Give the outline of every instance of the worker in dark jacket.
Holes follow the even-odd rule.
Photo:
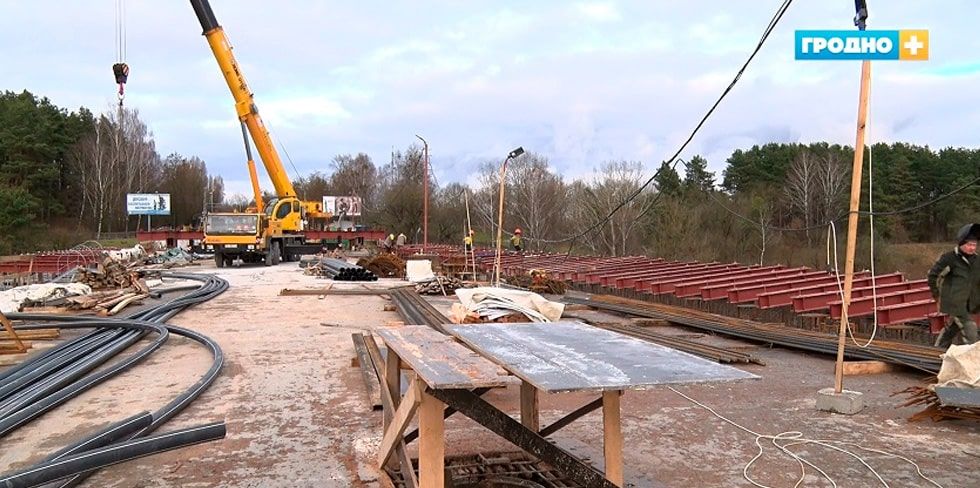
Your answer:
[[[937,338],[936,345],[944,349],[949,347],[959,334],[966,345],[974,343],[978,340],[977,325],[970,314],[980,312],[980,264],[976,255],[978,242],[980,235],[980,224],[968,224],[957,233],[957,246],[951,251],[944,253],[931,268],[928,275],[928,283],[933,296],[939,303],[939,311],[949,315],[948,323]]]

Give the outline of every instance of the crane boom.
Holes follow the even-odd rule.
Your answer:
[[[273,184],[275,192],[280,199],[296,197],[296,192],[286,173],[285,169],[260,116],[252,94],[232,52],[232,47],[222,28],[218,23],[208,1],[204,0],[189,0],[202,27],[203,32],[216,59],[234,99],[237,115],[249,132],[265,168]]]

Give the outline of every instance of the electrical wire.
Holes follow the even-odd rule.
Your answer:
[[[814,469],[835,488],[838,486],[835,480],[819,467],[791,450],[790,447],[811,444],[833,450],[847,455],[859,461],[881,484],[887,488],[888,484],[878,471],[873,468],[865,459],[851,451],[838,446],[843,445],[901,460],[913,466],[919,478],[938,488],[944,488],[939,483],[926,476],[919,465],[909,458],[883,450],[869,448],[856,443],[823,439],[810,439],[803,437],[803,433],[798,431],[788,431],[773,435],[760,434],[720,414],[712,408],[668,385],[667,389],[709,412],[717,418],[742,431],[755,436],[755,443],[758,448],[758,452],[743,468],[743,478],[754,486],[762,488],[772,488],[753,479],[749,474],[751,467],[766,453],[760,441],[767,439],[779,450],[797,462],[801,469],[800,476],[793,487],[799,487],[805,479],[806,475],[805,465]],[[791,440],[795,442],[780,443],[781,440]]]
[[[587,235],[600,227],[610,220],[617,212],[639,196],[662,172],[666,168],[674,169],[679,161],[678,157],[693,139],[725,97],[729,94],[741,78],[744,72],[760,50],[788,8],[792,4],[792,0],[784,0],[773,15],[755,47],[729,84],[703,116],[685,140],[669,159],[665,161],[653,175],[609,212],[605,217],[578,234],[558,239],[550,239],[532,238],[538,242],[549,243],[564,243]]]

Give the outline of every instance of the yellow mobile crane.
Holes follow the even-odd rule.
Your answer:
[[[233,96],[237,114],[241,124],[252,184],[256,194],[257,213],[210,213],[206,218],[204,243],[214,248],[216,266],[222,267],[239,259],[246,262],[264,262],[267,266],[296,258],[301,254],[319,249],[319,244],[309,244],[303,232],[308,224],[323,225],[332,215],[323,211],[322,202],[303,201],[299,200],[254,102],[254,98],[232,53],[232,47],[216,18],[207,0],[190,0],[211,49]],[[250,136],[274,186],[276,198],[263,207],[249,141]]]

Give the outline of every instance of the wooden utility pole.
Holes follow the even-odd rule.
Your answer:
[[[869,60],[864,60],[862,64],[861,79],[857,125],[857,131],[852,172],[845,266],[845,278],[843,288],[842,311],[839,332],[837,358],[835,369],[835,392],[839,394],[843,389],[843,362],[848,323],[848,311],[851,300],[858,221],[858,216],[860,198],[868,105],[870,88],[871,64]]]
[[[472,227],[468,202],[468,188],[464,188],[464,201],[466,213],[466,228],[464,238],[470,236],[471,248],[466,259],[466,266],[468,269],[472,263],[472,278],[475,282],[477,279],[476,274],[475,251],[475,240],[472,234]]]

